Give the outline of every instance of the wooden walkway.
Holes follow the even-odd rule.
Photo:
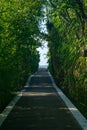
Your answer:
[[[0,130],[82,130],[81,126],[80,126],[67,107],[61,98],[58,94],[52,83],[52,81],[48,73],[43,69],[42,69],[32,76],[29,85],[30,83],[29,87],[25,88],[25,91],[23,92],[21,97],[13,108],[12,110],[3,123],[0,128]]]

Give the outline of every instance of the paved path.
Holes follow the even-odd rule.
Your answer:
[[[55,89],[52,84],[52,82],[49,75],[48,74],[45,70],[40,70],[31,78],[30,82],[30,86],[27,88],[26,89],[22,96],[17,103],[1,126],[0,129],[1,130],[82,130],[81,128],[77,122],[74,118],[71,113],[66,106],[63,101],[57,93]]]

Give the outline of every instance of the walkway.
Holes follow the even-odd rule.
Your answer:
[[[32,77],[30,81],[30,86],[26,88],[24,92],[22,92],[22,96],[21,97],[18,101],[15,106],[10,113],[6,119],[3,123],[0,128],[0,130],[82,130],[81,128],[66,106],[62,99],[60,97],[55,89],[52,84],[52,81],[50,77],[47,72],[43,69],[41,69],[33,76]]]

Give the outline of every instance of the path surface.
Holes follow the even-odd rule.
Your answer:
[[[40,70],[31,78],[30,82],[30,86],[27,88],[26,89],[22,96],[16,104],[0,128],[0,130],[82,130],[66,106],[60,97],[57,93],[52,84],[52,82],[47,72],[43,69],[44,70]]]

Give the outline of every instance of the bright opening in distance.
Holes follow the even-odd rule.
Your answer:
[[[39,67],[47,67],[48,65],[48,59],[47,55],[48,51],[47,42],[46,41],[42,41],[44,42],[43,46],[38,48],[37,50],[39,51],[40,57]]]

